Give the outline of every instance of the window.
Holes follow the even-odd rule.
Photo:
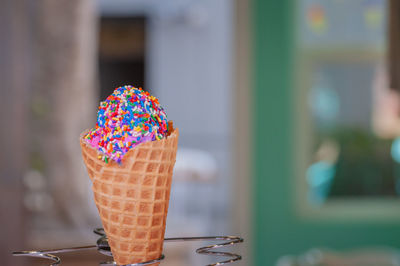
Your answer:
[[[351,202],[358,206],[353,213],[361,213],[365,202],[374,202],[385,200],[392,202],[397,199],[400,193],[400,95],[389,88],[387,80],[387,71],[385,67],[387,20],[387,1],[381,0],[370,1],[366,0],[348,1],[332,0],[328,1],[304,0],[298,5],[297,43],[296,50],[297,62],[296,66],[297,80],[296,87],[298,135],[296,140],[299,150],[298,160],[300,172],[297,190],[306,210],[318,213],[329,211],[326,207],[332,207],[336,210],[351,208]]]

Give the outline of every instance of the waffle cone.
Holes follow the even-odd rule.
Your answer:
[[[108,164],[98,158],[99,152],[84,141],[82,133],[80,140],[83,158],[91,181],[94,197],[115,262],[120,265],[138,263],[158,259],[162,253],[164,237],[170,194],[173,169],[175,162],[179,132],[177,128],[171,131],[168,137],[159,141],[152,141],[140,144],[126,153],[121,164],[111,160]]]

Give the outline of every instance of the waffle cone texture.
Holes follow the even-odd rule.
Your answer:
[[[159,258],[162,253],[172,178],[173,169],[175,162],[179,132],[178,129],[172,129],[168,136],[161,140],[142,143],[126,153],[120,165],[112,160],[108,164],[98,158],[99,152],[83,139],[84,132],[80,138],[83,159],[92,183],[94,198],[115,262],[120,265],[144,262]]]

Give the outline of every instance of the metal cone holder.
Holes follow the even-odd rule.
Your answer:
[[[220,251],[215,251],[215,249],[221,248],[234,245],[245,241],[241,238],[236,236],[208,236],[206,237],[190,237],[168,238],[163,239],[166,242],[176,242],[199,241],[224,241],[224,242],[217,244],[207,246],[196,249],[196,253],[201,254],[229,258],[229,259],[212,264],[206,265],[209,266],[223,265],[241,260],[241,256],[233,253]],[[72,252],[97,249],[102,254],[112,257],[110,246],[108,244],[107,236],[102,228],[95,228],[94,233],[100,236],[95,245],[77,247],[37,251],[25,251],[13,252],[13,256],[22,256],[37,257],[54,261],[50,266],[60,265],[61,259],[53,254],[58,254]],[[126,265],[127,266],[134,266],[151,265],[162,261],[166,257],[162,254],[161,257],[157,259],[145,262]],[[114,262],[101,262],[100,266],[113,265],[118,265]]]

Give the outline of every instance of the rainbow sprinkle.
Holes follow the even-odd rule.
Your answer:
[[[111,159],[120,163],[125,155],[128,151],[141,143],[149,141],[160,140],[164,138],[168,131],[168,125],[166,113],[160,105],[157,98],[140,88],[136,88],[132,86],[127,85],[115,89],[113,93],[104,101],[100,103],[97,115],[97,122],[95,128],[91,129],[84,137],[89,144],[105,155],[98,157],[107,163]]]

